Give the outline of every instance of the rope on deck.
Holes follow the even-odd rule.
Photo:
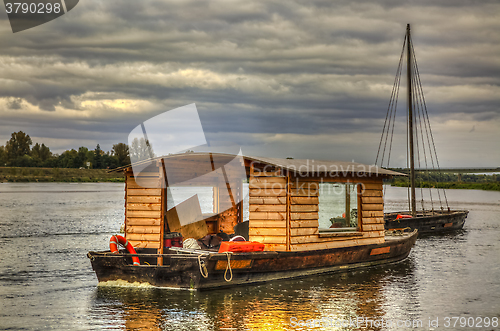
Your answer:
[[[385,230],[385,235],[391,235],[402,236],[406,234],[412,230],[410,227],[405,227],[407,228],[399,229],[389,230]]]
[[[231,281],[233,277],[232,270],[230,264],[230,259],[232,252],[228,252],[226,251],[225,253],[227,257],[227,263],[226,270],[224,274],[224,278],[226,282],[230,282]],[[227,273],[228,269],[230,272],[230,277],[228,280],[227,276]]]

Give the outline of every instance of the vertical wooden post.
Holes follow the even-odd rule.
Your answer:
[[[345,188],[345,217],[346,227],[350,227],[350,185],[349,183],[346,183]]]
[[[125,199],[124,197],[125,203],[125,210],[124,217],[125,215],[124,224],[124,236],[126,239],[127,229],[127,203],[128,205],[127,198],[127,183],[130,176],[131,169],[129,168],[127,168],[125,172]],[[133,177],[133,174],[132,175]]]
[[[239,187],[239,199],[241,200],[238,204],[238,211],[239,211],[237,223],[242,223],[243,221],[243,201],[244,197],[243,182],[241,179]]]
[[[358,203],[357,209],[357,213],[358,231],[362,232],[363,230],[363,219],[362,214],[363,206],[362,191],[363,193],[362,184],[357,184],[357,205]]]
[[[159,163],[158,161],[159,181],[159,186],[161,190],[160,226],[160,246],[158,250],[158,254],[163,254],[164,252],[163,247],[164,249],[164,240],[165,218],[167,202],[167,183],[166,172],[163,157]],[[163,263],[163,257],[159,256],[157,259],[157,265],[162,267]]]
[[[290,251],[291,249],[291,187],[290,178],[290,174],[287,170],[286,179],[286,251]]]
[[[220,206],[219,201],[219,188],[218,186],[214,186],[213,189],[213,212],[217,214],[219,213]]]

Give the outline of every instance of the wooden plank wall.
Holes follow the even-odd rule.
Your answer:
[[[227,234],[231,234],[235,232],[234,231],[233,227],[238,223],[238,205],[226,210],[219,214],[219,222],[220,226],[218,231],[214,232],[215,233],[222,231]]]
[[[383,243],[385,234],[384,225],[384,212],[383,189],[383,184],[381,178],[379,182],[375,181],[368,183],[363,183],[361,191],[361,200],[362,204],[360,209],[358,206],[358,211],[360,210],[362,217],[362,230],[367,233],[367,237],[374,238],[378,238],[378,241]]]
[[[205,219],[209,233],[210,234],[216,234],[222,231],[227,234],[234,234],[234,226],[242,221],[243,211],[243,201],[241,201],[232,206],[232,200],[224,203],[220,203],[220,197],[218,193],[222,190],[226,190],[225,185],[222,188],[214,187],[214,210],[217,214]],[[238,188],[242,187],[242,183],[239,183],[239,187],[235,186],[237,185],[231,186],[237,188],[230,191],[236,203],[242,195],[242,189]]]
[[[301,245],[313,242],[314,243],[318,237],[319,231],[318,226],[319,228],[319,182],[311,182],[292,180],[290,183],[289,196],[290,194],[290,250],[296,250],[293,248],[302,247]]]
[[[151,248],[155,248],[159,249],[161,246],[161,237],[162,233],[161,228],[162,224],[161,219],[162,207],[162,191],[160,183],[161,177],[159,171],[153,172],[142,173],[140,177],[139,183],[147,183],[148,188],[139,185],[134,177],[132,172],[126,172],[125,201],[125,234],[126,238],[134,247]]]
[[[384,233],[382,184],[382,180],[364,180],[362,186],[358,185],[359,189],[360,199],[358,199],[358,211],[361,217],[358,227],[358,231],[362,233],[358,236],[352,237],[320,237],[318,229],[318,181],[313,180],[308,182],[306,178],[302,178],[299,182],[292,180],[291,189],[291,240],[290,251],[296,251],[311,250],[344,247],[381,243],[385,242]],[[335,180],[339,183],[343,180]]]
[[[251,175],[249,181],[249,240],[259,242],[266,245],[266,250],[279,251],[287,251],[287,194],[286,190],[287,178],[273,174],[267,175],[261,171],[259,176],[255,176]]]

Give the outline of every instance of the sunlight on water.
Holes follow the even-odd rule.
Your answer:
[[[116,280],[112,281],[99,282],[97,286],[104,287],[124,287],[143,288],[153,288],[154,286],[149,283],[145,282],[133,282],[133,283],[123,280]]]

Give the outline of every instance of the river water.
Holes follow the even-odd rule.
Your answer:
[[[447,197],[451,208],[470,210],[464,229],[454,234],[419,238],[408,259],[399,263],[356,272],[319,276],[204,292],[173,291],[153,288],[99,287],[86,254],[89,250],[107,250],[110,236],[117,232],[123,220],[124,184],[0,183],[0,330],[310,330],[470,330],[499,330],[500,304],[500,193],[470,190],[447,190]],[[386,193],[386,211],[405,208],[406,189],[388,187]]]

